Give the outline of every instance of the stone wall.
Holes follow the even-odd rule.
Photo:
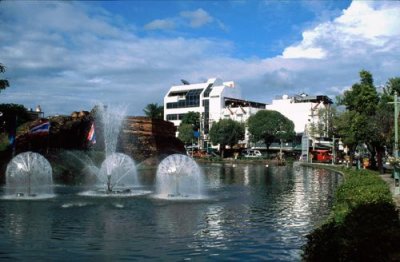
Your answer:
[[[151,119],[146,117],[127,117],[122,128],[119,140],[118,149],[128,155],[132,156],[132,158],[139,162],[146,161],[150,164],[154,164],[157,163],[166,156],[175,153],[185,153],[184,145],[180,140],[175,137],[176,128],[174,127],[173,123],[160,120]]]
[[[53,117],[49,119],[51,126],[49,135],[45,134],[35,135],[29,134],[29,128],[44,120],[39,119],[25,124],[19,128],[15,152],[16,154],[27,151],[31,151],[38,152],[44,155],[50,162],[54,162],[59,165],[63,158],[64,150],[70,150],[104,152],[104,143],[101,123],[97,123],[93,115],[88,112],[84,114],[78,114],[74,113],[70,116],[61,116]],[[137,164],[142,163],[149,165],[156,165],[165,157],[174,153],[178,153],[185,154],[184,144],[178,139],[175,136],[176,129],[172,123],[161,120],[156,120],[145,117],[127,117],[123,123],[119,137],[117,148],[117,152],[121,152],[126,154],[133,158]],[[0,177],[4,174],[5,168],[11,157],[12,150],[1,152],[0,169]],[[87,140],[87,135],[94,120],[96,124],[96,136],[97,144],[91,145]]]

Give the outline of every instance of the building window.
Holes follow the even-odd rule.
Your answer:
[[[207,99],[203,100],[204,112],[204,133],[207,134],[209,133],[210,126],[209,125],[209,101],[210,100]]]
[[[195,89],[187,92],[184,99],[177,102],[175,102],[167,103],[167,109],[180,108],[195,107],[199,107],[200,105],[200,95],[203,90],[204,89]],[[182,94],[181,92],[180,95]]]
[[[213,83],[209,84],[205,90],[204,94],[202,95],[205,97],[209,97],[209,95],[212,90]]]
[[[167,118],[168,121],[177,120],[178,119],[177,114],[169,114],[168,113]]]
[[[169,121],[178,120],[182,120],[185,115],[186,114],[168,114],[167,116],[167,120]]]

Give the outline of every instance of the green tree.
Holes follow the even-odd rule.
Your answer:
[[[184,124],[188,124],[192,125],[193,129],[196,130],[200,127],[200,113],[198,112],[189,111],[189,112],[185,114],[181,120],[181,123]]]
[[[393,95],[395,90],[396,92],[397,90],[397,94],[400,95],[400,77],[396,77],[394,78],[390,78],[387,82],[385,86],[384,93],[389,95]]]
[[[248,119],[248,129],[251,135],[252,142],[264,141],[268,150],[272,142],[278,139],[281,140],[291,140],[295,136],[294,127],[294,123],[286,117],[280,113],[276,111],[270,110],[263,110],[259,111]]]
[[[209,134],[211,142],[215,145],[220,144],[221,157],[225,156],[224,155],[225,146],[228,145],[232,147],[233,145],[237,144],[239,140],[244,140],[245,128],[244,124],[238,122],[230,119],[223,119],[213,124],[210,130]]]
[[[359,72],[360,78],[360,82],[352,85],[352,89],[345,91],[343,96],[339,98],[339,104],[344,105],[347,110],[353,111],[358,113],[361,115],[370,115],[374,114],[379,101],[379,97],[373,82],[372,74],[367,71],[363,70]]]
[[[380,123],[379,119],[380,115],[379,110],[379,103],[381,99],[374,86],[372,74],[367,71],[363,70],[359,72],[360,78],[360,82],[352,85],[351,89],[344,92],[343,96],[339,98],[339,104],[344,105],[349,113],[344,114],[342,119],[340,131],[341,135],[353,141],[352,147],[353,151],[358,144],[366,144],[371,155],[372,166],[375,166],[375,158],[376,154],[380,155],[384,148],[385,141],[381,133]]]
[[[3,90],[7,88],[8,86],[9,88],[9,81],[5,79],[0,79],[0,90]],[[6,67],[2,64],[0,62],[0,73],[4,73],[6,71]]]
[[[152,119],[163,119],[163,115],[164,107],[159,105],[156,103],[151,103],[147,105],[144,110],[143,110],[146,116],[151,118]]]
[[[192,124],[189,124],[181,123],[179,127],[178,128],[178,138],[187,145],[187,144],[191,144],[195,138],[194,136],[194,132]]]
[[[0,110],[1,114],[0,119],[0,150],[4,150],[8,145],[8,136],[11,134],[15,134],[17,127],[26,122],[30,120],[30,117],[25,107],[21,105],[15,104],[0,104]]]
[[[3,121],[5,121],[7,126],[7,120],[11,119],[12,118],[17,118],[17,124],[18,126],[30,120],[30,116],[27,111],[27,109],[22,105],[18,104],[14,104],[10,103],[12,104],[0,104],[0,112],[2,112],[2,117]]]

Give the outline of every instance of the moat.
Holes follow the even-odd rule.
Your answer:
[[[340,175],[324,170],[313,169],[297,166],[273,166],[242,164],[238,165],[226,164],[201,164],[205,179],[205,199],[187,200],[162,199],[155,197],[153,193],[128,197],[101,197],[81,195],[89,188],[76,186],[54,185],[55,198],[36,200],[0,200],[0,259],[23,260],[51,260],[64,261],[88,259],[110,261],[123,260],[157,260],[166,261],[210,259],[215,260],[252,260],[295,261],[300,260],[301,248],[306,242],[305,235],[320,224],[327,216],[331,208],[336,187],[340,184],[342,179]],[[142,170],[138,169],[138,177],[144,191],[155,192],[156,169]],[[0,195],[4,193],[3,185],[0,189]]]

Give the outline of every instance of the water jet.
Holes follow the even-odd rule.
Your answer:
[[[52,169],[50,163],[41,155],[37,153],[28,151],[17,155],[11,160],[7,166],[6,173],[6,177],[5,198],[10,199],[40,199],[54,197],[53,190]]]

